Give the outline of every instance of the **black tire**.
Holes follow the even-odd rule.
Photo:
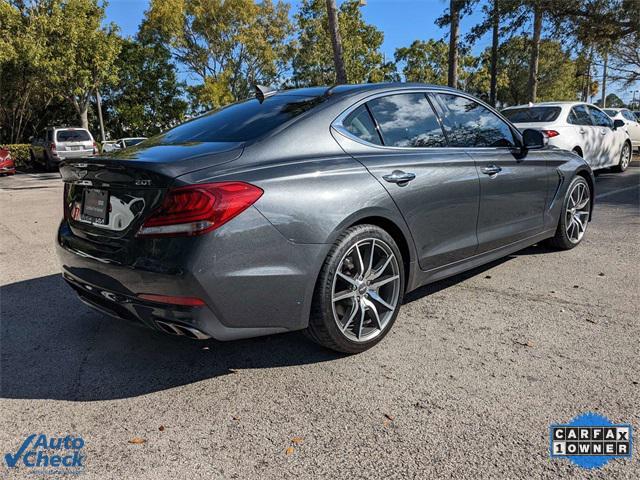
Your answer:
[[[556,232],[554,236],[546,241],[547,245],[553,248],[561,250],[568,250],[573,248],[580,244],[582,240],[582,237],[576,242],[570,239],[567,233],[567,210],[570,199],[570,194],[575,189],[577,184],[583,184],[589,193],[589,208],[593,199],[593,192],[589,189],[589,185],[583,176],[577,175],[571,182],[567,188],[563,202]]]
[[[630,142],[625,142],[620,157],[619,164],[613,167],[613,171],[620,173],[626,171],[631,161],[632,153],[632,148]],[[625,159],[625,155],[629,156]]]
[[[45,171],[50,172],[52,172],[54,170],[54,166],[50,158],[49,154],[45,151],[44,154],[44,163]]]
[[[365,224],[352,227],[347,230],[338,238],[329,252],[319,275],[314,294],[309,324],[305,332],[308,337],[315,342],[329,349],[350,354],[362,352],[372,347],[384,338],[392,327],[397,317],[404,293],[405,275],[403,259],[400,251],[394,239],[384,230],[378,226]],[[395,309],[386,311],[392,312],[382,330],[374,337],[367,341],[353,341],[338,328],[333,311],[332,292],[337,269],[351,248],[358,243],[368,239],[373,239],[386,245],[395,255],[397,271],[399,276],[399,291]]]

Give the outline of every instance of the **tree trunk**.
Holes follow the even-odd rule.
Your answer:
[[[544,11],[543,10],[539,0],[535,2],[534,11],[533,34],[531,48],[531,55],[529,67],[528,92],[530,102],[535,102],[537,97],[538,77],[538,71],[540,48],[540,44]]]
[[[101,134],[101,140],[102,142],[106,141],[104,126],[103,118],[102,113],[101,98],[98,87],[95,92],[96,97],[97,109]]]
[[[491,54],[490,77],[490,102],[491,106],[495,107],[497,102],[497,66],[498,58],[499,36],[499,6],[498,4],[499,0],[493,0],[492,23],[492,43]]]
[[[608,52],[605,52],[603,57],[604,61],[603,70],[602,85],[602,89],[601,104],[602,108],[606,108],[606,89],[608,60]]]
[[[328,21],[333,51],[336,79],[336,84],[343,84],[347,83],[347,77],[344,63],[343,50],[339,27],[337,9],[335,0],[326,0],[328,16]]]
[[[451,19],[450,24],[450,35],[448,61],[448,87],[457,88],[458,80],[458,46],[460,11],[459,6],[459,0],[450,0],[450,15]]]

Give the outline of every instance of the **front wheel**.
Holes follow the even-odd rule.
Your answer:
[[[628,167],[630,163],[631,159],[631,150],[632,152],[631,146],[629,142],[625,142],[621,151],[620,160],[618,165],[614,167],[614,171],[621,173],[625,171]]]
[[[572,249],[582,241],[588,225],[590,215],[591,203],[591,194],[589,186],[586,180],[581,176],[576,176],[572,181],[569,186],[563,202],[562,210],[555,235],[547,242],[553,247],[563,250]]]
[[[326,347],[340,352],[357,353],[371,348],[387,334],[397,317],[404,291],[405,277],[402,256],[393,238],[384,230],[374,225],[358,225],[347,230],[338,239],[330,251],[323,265],[315,290],[310,321],[306,333],[314,341]]]

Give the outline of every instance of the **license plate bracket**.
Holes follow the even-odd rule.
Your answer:
[[[82,218],[83,221],[89,222],[101,225],[105,225],[107,223],[109,200],[109,194],[107,190],[96,189],[92,188],[86,188],[83,193]]]

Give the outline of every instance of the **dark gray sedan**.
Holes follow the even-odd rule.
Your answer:
[[[464,92],[420,84],[371,84],[269,92],[259,87],[256,98],[237,103],[189,121],[142,144],[108,156],[64,161],[60,169],[65,183],[64,216],[56,239],[64,277],[84,302],[104,313],[175,335],[226,340],[305,329],[309,337],[327,347],[344,352],[361,352],[379,342],[395,322],[404,294],[424,285],[478,266],[543,240],[560,249],[571,249],[581,242],[591,216],[594,195],[593,174],[583,159],[569,152],[545,147],[545,136],[534,129],[521,133],[496,111]]]

